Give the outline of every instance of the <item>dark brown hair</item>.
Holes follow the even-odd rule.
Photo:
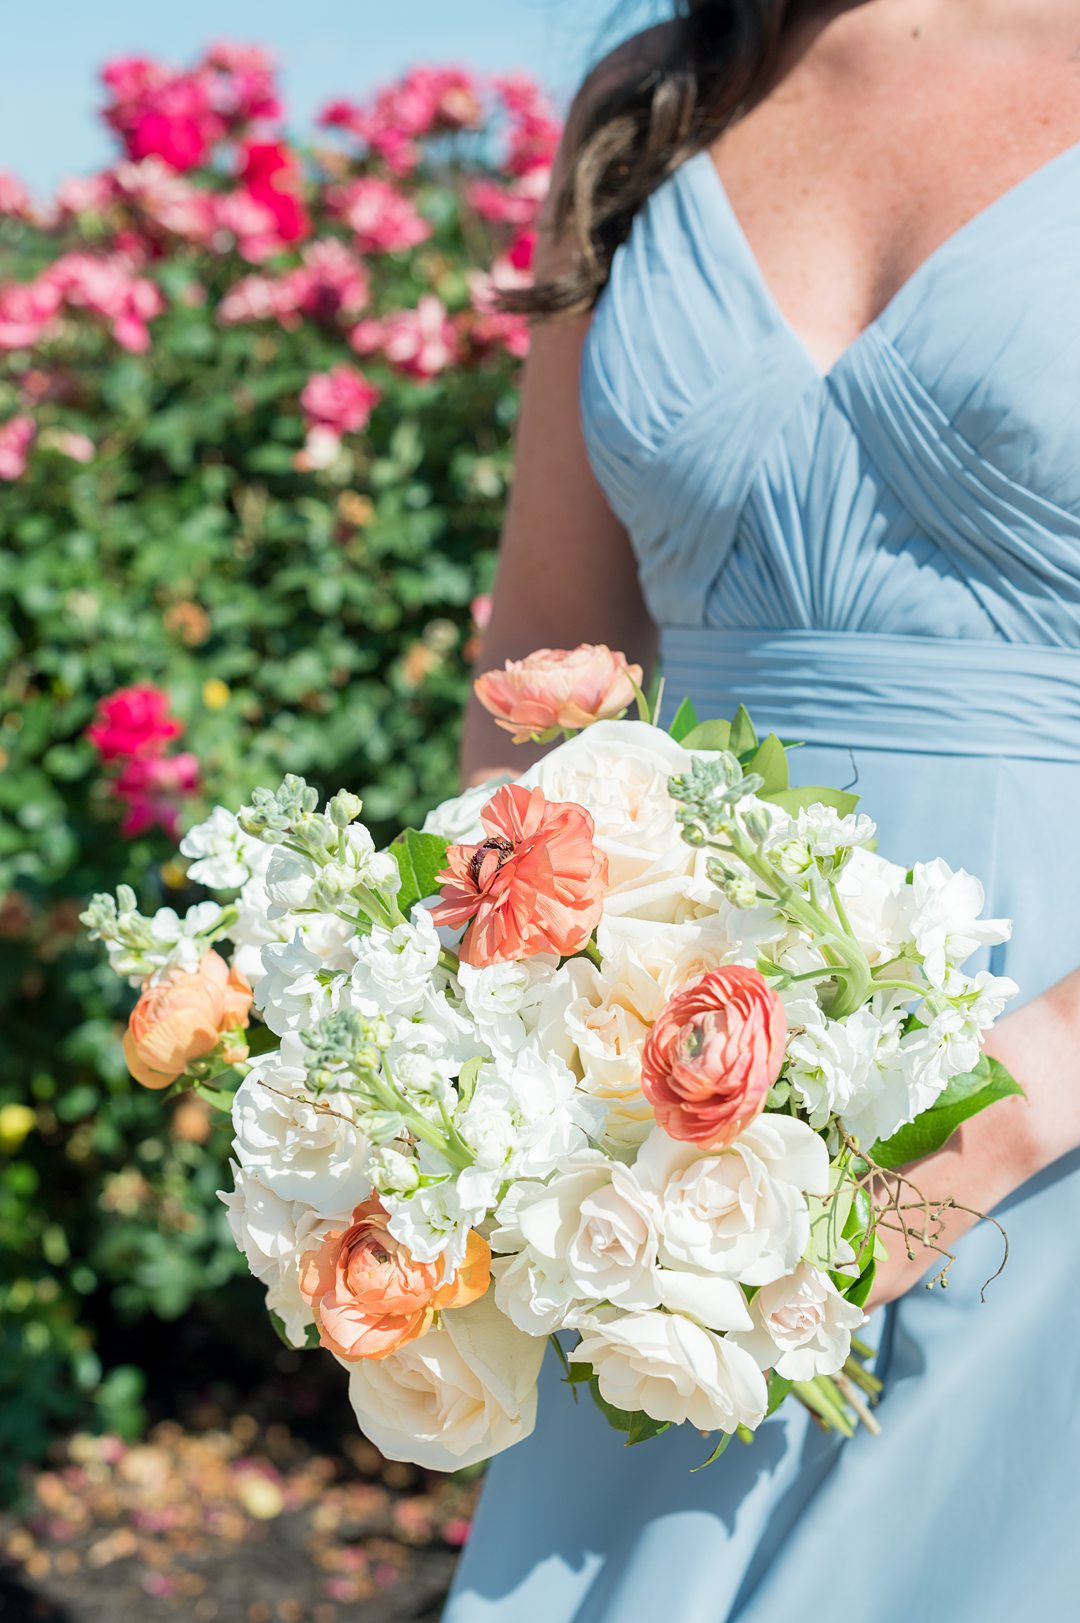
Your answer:
[[[577,104],[570,125],[572,146],[565,176],[551,203],[549,228],[572,247],[570,268],[506,297],[508,307],[539,316],[590,310],[607,281],[614,252],[628,235],[634,217],[653,190],[686,159],[711,142],[764,92],[791,24],[828,5],[807,0],[676,0],[674,21],[615,53],[593,77]]]

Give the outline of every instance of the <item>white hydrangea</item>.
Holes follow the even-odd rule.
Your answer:
[[[180,853],[191,860],[188,872],[188,877],[212,890],[237,891],[254,873],[262,871],[269,856],[269,849],[260,841],[243,832],[234,813],[218,805],[205,821],[188,830],[180,842]]]

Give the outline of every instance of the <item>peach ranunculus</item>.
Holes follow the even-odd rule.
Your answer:
[[[497,724],[513,734],[513,742],[520,743],[534,737],[553,737],[559,730],[574,731],[623,714],[634,701],[642,680],[642,667],[629,664],[625,656],[602,645],[583,644],[573,650],[539,649],[520,661],[507,661],[503,670],[491,670],[475,680],[474,689],[482,705],[495,717]]]
[[[673,1138],[718,1149],[733,1142],[762,1109],[769,1089],[777,1079],[784,1060],[787,1025],[783,1003],[756,969],[729,965],[709,972],[677,991],[664,1006],[646,1040],[643,1052],[642,1089],[654,1108],[659,1125]]]
[[[388,1231],[388,1216],[377,1195],[356,1206],[349,1228],[326,1234],[317,1249],[306,1254],[301,1264],[300,1291],[312,1310],[320,1335],[320,1344],[344,1360],[381,1359],[420,1337],[432,1326],[437,1311],[466,1306],[486,1293],[490,1280],[490,1246],[475,1229],[469,1232],[464,1261],[454,1276],[445,1280],[443,1260],[420,1264]]]
[[[195,972],[174,969],[144,988],[131,1015],[122,1046],[130,1073],[137,1081],[150,1088],[164,1088],[183,1074],[192,1061],[204,1058],[220,1047],[223,1037],[248,1025],[253,992],[246,979],[213,951],[207,951]],[[239,1037],[233,1045],[226,1044],[220,1055],[226,1064],[245,1056],[247,1048]]]
[[[594,824],[588,812],[575,802],[549,802],[539,789],[511,783],[499,788],[480,813],[485,838],[476,845],[452,845],[447,852],[447,868],[438,877],[443,899],[433,910],[434,922],[452,927],[467,926],[459,951],[462,961],[478,967],[548,953],[567,957],[583,948],[599,921],[608,874],[607,858],[593,844]]]

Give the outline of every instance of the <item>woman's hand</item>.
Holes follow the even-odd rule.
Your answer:
[[[950,1198],[971,1210],[948,1210],[937,1245],[950,1252],[962,1235],[1017,1188],[1060,1157],[1080,1146],[1080,975],[1078,971],[998,1023],[987,1046],[1023,1087],[1025,1096],[1004,1099],[965,1123],[942,1150],[905,1169],[918,1189],[931,1203]],[[898,1298],[948,1259],[915,1239],[913,1259],[907,1256],[901,1235],[887,1228],[882,1234],[890,1259],[879,1265],[868,1307],[869,1311]]]

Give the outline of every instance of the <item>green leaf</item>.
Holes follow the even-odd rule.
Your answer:
[[[717,1461],[724,1453],[732,1441],[734,1434],[720,1433],[719,1440],[712,1452],[701,1464],[691,1469],[691,1475],[703,1470]]]
[[[859,804],[859,797],[851,793],[822,786],[810,786],[802,788],[785,789],[761,794],[761,798],[779,806],[783,810],[793,814],[812,805],[819,804],[834,808],[840,815],[845,816],[853,812]]]
[[[692,702],[688,699],[683,700],[676,711],[669,728],[669,733],[674,741],[681,742],[698,724],[698,718]]]
[[[627,1446],[632,1446],[651,1439],[661,1434],[669,1428],[670,1422],[660,1422],[641,1412],[635,1412],[630,1417],[630,1422],[627,1428]]]
[[[851,1282],[835,1274],[831,1276],[834,1283],[849,1302],[858,1307],[864,1307],[872,1288],[876,1274],[877,1260],[872,1254],[870,1260],[850,1289],[844,1287]]]
[[[294,1343],[288,1337],[283,1319],[276,1312],[269,1310],[269,1316],[272,1327],[277,1335],[284,1345],[292,1350],[297,1350]],[[313,1349],[318,1347],[320,1343],[319,1331],[313,1323],[306,1327],[304,1349]]]
[[[855,1187],[842,1166],[836,1166],[830,1169],[830,1193],[827,1197],[806,1196],[810,1218],[810,1238],[806,1253],[807,1259],[820,1267],[827,1268],[834,1256],[847,1224],[854,1200]]]
[[[768,1376],[767,1391],[768,1401],[766,1413],[771,1414],[775,1412],[791,1391],[794,1381],[779,1375],[774,1371]]]
[[[748,753],[756,750],[758,746],[758,737],[749,713],[744,706],[740,704],[731,725],[730,748],[740,758]]]
[[[731,723],[721,720],[709,720],[696,725],[679,740],[687,750],[716,751],[726,750],[730,745]]]
[[[920,1159],[939,1150],[965,1121],[1004,1098],[1023,1094],[1023,1090],[1001,1063],[984,1054],[973,1071],[954,1077],[935,1104],[889,1138],[875,1144],[868,1154],[882,1168],[896,1168]]]
[[[746,771],[758,774],[765,780],[760,794],[765,795],[788,790],[789,772],[786,752],[782,743],[775,733],[769,733],[745,764]]]
[[[408,828],[395,839],[390,847],[401,874],[402,884],[397,898],[398,906],[406,914],[414,904],[427,898],[437,890],[436,877],[445,865],[448,842],[440,836]]]

